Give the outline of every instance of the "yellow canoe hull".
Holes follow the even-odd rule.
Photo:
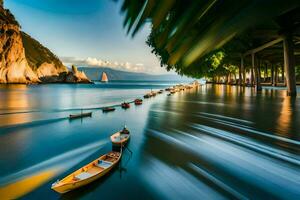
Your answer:
[[[113,163],[108,167],[104,169],[95,165],[99,160],[103,160],[104,157],[109,154],[109,153],[102,156],[90,163],[72,173],[60,181],[56,183],[53,184],[51,188],[52,189],[57,192],[62,194],[73,190],[86,185],[100,178],[105,175],[109,172],[116,166],[119,161],[121,157],[121,153],[117,152],[109,152],[112,153],[117,154],[119,155]],[[92,172],[96,173],[91,176],[92,177],[85,178],[81,180],[74,180],[75,176],[76,175],[80,175],[80,173],[86,173],[88,172]]]
[[[60,187],[57,187],[51,188],[57,192],[62,194],[73,190],[86,185],[100,178],[106,174],[111,170],[107,169],[106,172],[104,172],[98,175],[91,178],[80,181],[81,182],[67,184]]]

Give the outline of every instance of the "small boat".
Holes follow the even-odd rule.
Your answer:
[[[136,104],[134,105],[140,105],[144,102],[143,101],[142,99],[135,99],[134,103]]]
[[[151,96],[154,97],[156,96],[156,92],[151,92]]]
[[[70,114],[69,117],[69,119],[73,119],[87,117],[91,117],[92,116],[92,112],[88,112],[86,113],[74,114]]]
[[[163,92],[163,90],[159,90],[158,93],[158,94],[162,94]]]
[[[149,98],[153,96],[149,93],[148,92],[145,96],[144,94],[144,98]]]
[[[167,96],[171,96],[172,94],[173,93],[168,93]]]
[[[126,125],[121,131],[117,132],[112,135],[111,136],[110,138],[113,145],[118,146],[125,145],[128,141],[130,138],[130,132],[126,127]]]
[[[115,111],[115,108],[113,107],[106,107],[101,110],[104,112],[110,112]]]
[[[102,156],[81,168],[67,176],[61,180],[59,180],[52,184],[51,189],[52,189],[59,193],[65,193],[70,191],[88,184],[103,176],[109,172],[119,161],[122,155],[122,153],[112,151]]]
[[[130,108],[130,104],[126,102],[125,102],[121,104],[121,106],[123,109],[127,109]]]

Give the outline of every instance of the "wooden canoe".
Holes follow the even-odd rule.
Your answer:
[[[140,105],[144,102],[143,101],[142,99],[135,99],[134,103],[136,104],[134,105]]]
[[[128,141],[130,139],[130,135],[129,131],[128,133],[123,133],[123,131],[118,131],[120,132],[117,132],[112,135],[111,136],[110,138],[113,145],[118,146],[125,145]]]
[[[87,112],[87,113],[73,114],[69,115],[69,119],[73,119],[87,117],[91,117],[92,116],[92,112]]]
[[[51,189],[52,189],[59,193],[65,193],[78,188],[86,185],[97,179],[98,179],[106,174],[114,167],[115,167],[121,158],[122,154],[120,152],[116,152],[112,151],[112,152],[106,154],[102,156],[81,168],[67,176],[61,180],[54,183],[52,185]]]
[[[121,106],[123,109],[127,109],[130,108],[130,104],[126,102],[125,102],[121,104]]]
[[[115,108],[113,107],[106,107],[101,110],[104,112],[110,112],[115,111]]]

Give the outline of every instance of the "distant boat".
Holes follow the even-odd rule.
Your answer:
[[[134,103],[136,104],[134,105],[140,105],[144,102],[143,101],[142,99],[135,99]]]
[[[108,78],[106,73],[104,72],[102,73],[101,82],[108,82]]]
[[[69,115],[69,119],[73,119],[87,117],[91,117],[92,116],[92,112],[82,113],[82,112],[79,114],[71,114]]]
[[[144,95],[144,98],[150,98],[151,96],[151,94],[147,93],[148,94]]]
[[[106,107],[101,110],[104,112],[110,112],[115,111],[115,108],[113,107]]]
[[[130,104],[126,102],[125,102],[121,104],[121,106],[123,109],[127,109],[130,108]]]

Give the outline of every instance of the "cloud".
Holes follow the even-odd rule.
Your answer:
[[[142,63],[138,63],[134,64],[127,61],[126,62],[112,61],[108,61],[96,58],[90,57],[83,59],[72,57],[62,57],[59,59],[61,59],[65,66],[70,66],[74,64],[74,65],[82,67],[107,67],[118,70],[134,72],[151,73],[151,74],[156,73],[161,73],[162,71],[161,67],[159,66],[146,66]]]

